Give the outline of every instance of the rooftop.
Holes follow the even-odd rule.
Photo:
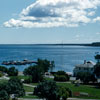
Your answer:
[[[83,64],[76,65],[76,67],[87,67],[91,68],[96,64],[92,61],[87,61],[89,62],[85,61],[84,62]]]

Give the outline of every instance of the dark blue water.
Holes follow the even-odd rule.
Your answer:
[[[61,70],[67,71],[68,72],[72,72],[74,67],[76,64],[80,64],[84,62],[84,60],[91,60],[95,62],[94,56],[95,54],[95,52],[99,52],[100,51],[100,47],[96,47],[82,46],[62,46],[64,47],[60,46],[40,45],[0,45],[0,63],[1,65],[2,61],[17,60],[23,60],[25,59],[32,60],[36,61],[39,58],[43,59],[47,59],[51,61],[55,61],[55,67],[54,71]],[[27,67],[30,65],[24,65],[22,66],[14,66],[20,71],[25,70],[23,69]],[[8,66],[6,67],[10,67],[12,66]]]

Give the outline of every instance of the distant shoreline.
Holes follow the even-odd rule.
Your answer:
[[[92,43],[78,43],[80,44],[76,43],[64,43],[52,44],[0,44],[1,45],[12,45],[10,46],[17,45],[38,45],[51,46],[93,46],[100,47],[100,42],[96,42]]]

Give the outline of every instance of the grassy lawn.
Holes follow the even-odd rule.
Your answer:
[[[4,83],[9,81],[8,80],[2,79],[0,79],[0,83]]]
[[[44,80],[53,80],[55,79],[51,78],[45,77]]]
[[[78,87],[73,84],[69,83],[57,83],[57,85],[65,86],[71,89],[73,93],[76,92],[82,92],[87,93],[92,97],[78,97],[81,98],[85,98],[96,99],[100,99],[100,89],[93,87],[89,86],[81,85]]]
[[[21,98],[25,98],[28,99],[26,98],[33,99],[38,99],[38,97],[33,95],[28,95],[30,96],[25,96]]]
[[[40,83],[30,83],[30,85],[32,85],[36,86]]]
[[[24,85],[25,92],[33,92],[34,90],[34,88],[32,87],[26,86]]]

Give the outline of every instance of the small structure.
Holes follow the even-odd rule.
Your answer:
[[[78,76],[76,75],[80,72],[88,72],[92,74],[94,71],[94,67],[95,63],[91,61],[88,61],[87,63],[86,59],[83,64],[76,65],[73,71],[74,76]]]

